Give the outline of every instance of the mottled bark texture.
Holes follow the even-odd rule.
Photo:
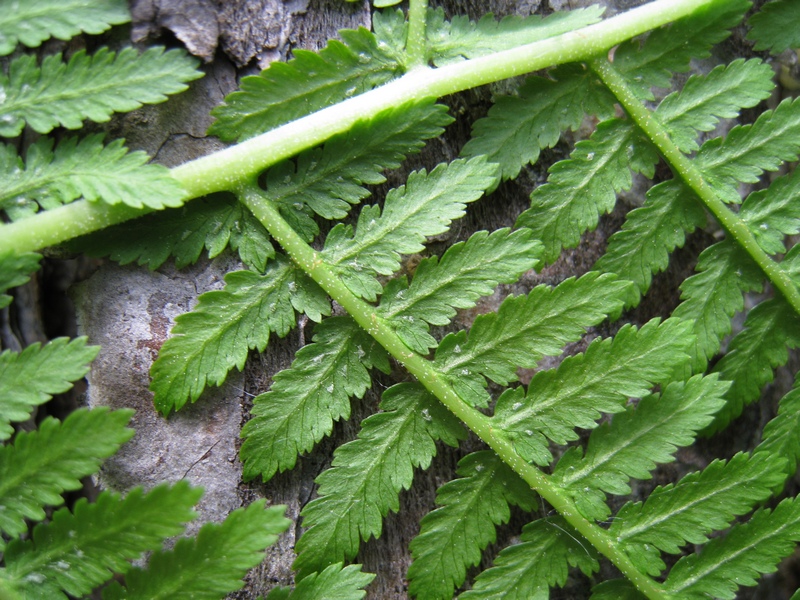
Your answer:
[[[155,414],[148,389],[148,370],[176,315],[190,308],[199,292],[218,287],[225,272],[234,265],[233,258],[205,262],[179,273],[169,266],[154,271],[108,264],[79,288],[76,297],[82,331],[104,346],[90,377],[89,403],[135,407],[137,436],[102,472],[101,484],[118,489],[185,477],[207,488],[202,519],[220,520],[232,509],[263,496],[272,504],[287,504],[287,514],[296,523],[269,552],[267,560],[249,576],[246,588],[233,597],[252,599],[279,584],[292,584],[293,545],[303,529],[298,514],[315,493],[314,478],[330,464],[333,448],[357,435],[358,421],[376,408],[382,389],[406,376],[400,371],[379,379],[363,401],[353,401],[353,420],[336,425],[334,435],[308,456],[299,460],[296,470],[279,475],[266,485],[242,482],[237,456],[239,428],[247,416],[251,397],[268,389],[275,372],[289,365],[294,353],[312,332],[298,328],[284,340],[272,339],[264,355],[253,355],[244,375],[233,375],[221,389],[212,389],[194,405],[165,420]],[[219,148],[220,142],[204,137],[211,108],[236,86],[237,78],[291,55],[294,48],[318,48],[341,27],[370,26],[369,3],[315,0],[133,0],[133,39],[144,43],[173,36],[204,61],[206,77],[192,85],[191,91],[163,105],[144,109],[116,120],[114,133],[124,136],[132,147],[145,149],[166,165],[176,165]],[[406,599],[405,573],[410,562],[408,544],[419,529],[419,520],[433,508],[436,488],[451,477],[458,459],[481,444],[472,438],[459,449],[443,448],[427,472],[419,472],[412,489],[401,495],[401,511],[386,518],[382,538],[365,543],[357,559],[368,572],[378,573],[367,594],[372,599]],[[433,253],[477,230],[513,225],[517,215],[528,206],[530,190],[544,181],[548,165],[568,155],[572,133],[553,149],[543,152],[539,164],[524,170],[519,180],[503,184],[495,193],[470,207],[468,216],[428,249]],[[556,263],[483,301],[476,310],[460,313],[454,327],[467,327],[476,314],[495,308],[507,293],[524,293],[540,282],[553,283],[587,272],[604,250],[607,237],[620,226],[626,211],[643,199],[637,186],[594,232],[587,234],[578,248],[566,251]],[[752,408],[726,433],[681,452],[676,462],[657,471],[653,481],[642,483],[636,493],[644,495],[657,483],[665,483],[718,457],[752,447],[785,382],[779,377],[769,400]],[[492,90],[480,89],[445,99],[459,120],[408,164],[410,169],[454,158],[469,134],[471,123],[487,111]],[[690,273],[699,250],[711,242],[713,232],[698,232],[675,257],[668,272],[657,277],[651,292],[629,319],[640,324],[657,315],[667,316],[679,299],[675,285]],[[574,8],[588,4],[582,0],[448,0],[431,4],[444,6],[448,14],[465,13],[475,18],[490,10],[501,15]],[[499,529],[498,542],[485,552],[482,568],[489,565],[496,550],[513,540],[528,517],[515,513],[511,524]],[[587,599],[592,582],[577,576],[562,590],[554,590],[551,598]],[[735,38],[721,49],[721,58],[698,65],[698,69],[743,53]],[[780,575],[755,595],[745,592],[741,597],[778,598]],[[610,14],[640,4],[640,0],[614,0],[607,2]],[[403,174],[391,174],[389,185],[402,183]],[[613,570],[605,565],[600,577],[613,576]],[[595,333],[613,334],[613,326]]]

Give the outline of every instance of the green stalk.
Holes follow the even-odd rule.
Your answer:
[[[395,81],[282,126],[262,135],[172,169],[171,174],[186,190],[186,201],[215,192],[234,189],[267,168],[304,150],[322,143],[334,135],[348,130],[358,121],[371,118],[381,111],[405,102],[432,97],[439,97],[563,63],[587,60],[630,38],[688,15],[720,0],[657,0],[593,25],[558,36],[502,52],[433,69],[421,65]],[[11,250],[18,252],[35,251],[143,214],[126,207],[78,201],[11,224],[0,226],[0,253]]]
[[[353,294],[323,260],[319,253],[308,245],[280,215],[277,209],[254,181],[241,187],[237,193],[238,198],[253,213],[296,264],[322,287],[364,329],[447,408],[490,447],[576,530],[602,554],[608,558],[649,599],[664,599],[668,597],[661,586],[636,568],[622,549],[618,547],[606,531],[583,517],[570,497],[551,481],[550,477],[523,459],[501,431],[495,430],[489,418],[462,400],[457,393],[430,361],[410,350],[372,306]]]
[[[665,128],[646,106],[637,98],[625,80],[605,58],[596,58],[588,62],[590,66],[612,92],[631,118],[655,145],[677,174],[694,193],[728,233],[750,256],[758,265],[772,284],[784,297],[796,313],[800,315],[800,291],[789,276],[759,245],[746,223],[727,207],[706,182],[701,172],[686,155],[681,152],[671,139]]]
[[[408,21],[409,25],[406,49],[409,67],[413,68],[426,65],[426,21],[428,0],[410,0],[408,12]]]

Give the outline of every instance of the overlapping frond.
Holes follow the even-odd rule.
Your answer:
[[[380,412],[364,420],[358,439],[339,447],[335,453],[332,467],[317,478],[319,497],[306,505],[302,512],[303,524],[307,529],[296,545],[298,556],[294,564],[300,578],[333,564],[355,557],[360,541],[381,535],[383,516],[399,509],[399,492],[410,487],[415,467],[427,468],[436,452],[435,442],[440,441],[452,446],[465,437],[465,431],[457,419],[442,406],[439,401],[417,383],[401,383],[384,391]]]
[[[755,50],[770,50],[771,53],[776,54],[791,48],[800,48],[800,6],[791,0],[773,0],[762,7],[760,11],[751,17],[749,23],[751,28],[746,37],[755,42]]]
[[[196,69],[197,61],[179,50],[166,51],[162,48],[151,48],[140,54],[132,48],[126,48],[117,53],[102,48],[90,56],[83,50],[76,52],[65,64],[60,54],[45,57],[40,68],[34,56],[24,55],[12,61],[7,75],[0,73],[0,89],[4,90],[3,100],[0,104],[0,136],[16,137],[26,124],[39,133],[47,133],[59,125],[73,130],[81,127],[85,119],[105,123],[114,112],[127,112],[144,105],[165,101],[168,95],[185,90],[188,82],[203,75]]]
[[[314,321],[320,321],[322,314],[329,314],[330,306],[326,295],[314,282],[281,255],[269,264],[264,275],[249,271],[236,271],[225,275],[225,289],[205,293],[199,297],[197,305],[193,310],[178,317],[170,338],[163,345],[151,369],[151,390],[155,393],[154,404],[164,414],[182,407],[189,398],[193,403],[200,395],[207,384],[220,385],[232,368],[242,369],[250,349],[264,350],[272,332],[283,338],[295,324],[295,311],[305,313]]]
[[[0,57],[10,54],[19,42],[31,48],[37,47],[50,36],[62,40],[68,40],[82,32],[90,34],[98,34],[107,30],[113,25],[118,25],[130,21],[130,15],[127,3],[123,0],[99,0],[88,3],[84,0],[40,0],[36,2],[19,3],[15,10],[7,9],[0,14]]]
[[[103,134],[95,134],[82,139],[68,138],[53,148],[52,138],[42,138],[28,148],[24,163],[11,145],[0,145],[0,165],[0,208],[16,219],[34,212],[39,208],[50,209],[73,201],[81,197],[91,201],[102,201],[109,204],[124,204],[137,208],[148,207],[154,209],[180,205],[185,194],[179,183],[169,175],[169,171],[161,165],[148,164],[149,156],[143,152],[128,152],[121,140],[115,140],[106,145],[102,144]]]
[[[150,555],[147,568],[136,567],[126,573],[124,587],[116,581],[103,590],[103,600],[214,600],[242,588],[244,575],[264,559],[264,549],[273,544],[281,533],[291,525],[291,521],[284,516],[285,506],[275,506],[264,510],[264,500],[257,500],[246,507],[235,510],[221,523],[206,523],[195,537],[179,539],[173,549],[167,552],[159,550]]]
[[[278,471],[283,471],[294,467],[298,455],[308,451],[325,436],[330,434],[334,421],[350,417],[350,397],[361,398],[371,384],[370,371],[373,367],[385,372],[389,371],[388,355],[351,317],[330,317],[315,328],[313,342],[299,350],[291,366],[276,375],[270,391],[255,398],[251,413],[253,417],[243,428],[242,435],[245,439],[240,452],[244,465],[244,478],[251,478],[259,475],[266,481]]]
[[[422,251],[427,236],[437,235],[447,230],[452,221],[463,216],[466,204],[477,200],[493,182],[497,166],[487,162],[483,156],[468,160],[459,159],[448,164],[441,164],[429,173],[424,170],[411,173],[405,186],[392,190],[387,194],[383,210],[377,205],[363,207],[354,231],[350,225],[339,224],[331,230],[326,239],[322,257],[341,277],[343,281],[354,294],[373,301],[383,289],[375,278],[375,274],[390,275],[400,268],[400,255]]]
[[[0,309],[4,308],[12,302],[12,297],[4,293],[10,289],[24,284],[30,279],[30,275],[38,269],[41,255],[34,253],[17,253],[10,251],[5,253],[0,254]]]
[[[202,494],[201,488],[191,488],[187,482],[181,481],[172,486],[159,485],[146,494],[139,488],[130,491],[125,498],[108,491],[101,492],[95,503],[89,504],[84,497],[77,501],[72,512],[63,508],[54,513],[50,522],[35,526],[32,539],[11,541],[6,548],[4,557],[6,568],[0,572],[6,586],[24,597],[39,600],[67,599],[66,595],[83,596],[112,577],[113,572],[125,573],[131,566],[129,561],[140,557],[144,552],[158,549],[165,538],[181,533],[185,523],[196,517],[192,508]]]
[[[755,452],[765,452],[771,455],[783,457],[786,461],[784,473],[787,478],[796,473],[798,462],[800,458],[800,389],[795,380],[795,386],[780,401],[777,415],[769,422],[765,426],[762,433],[762,442],[756,447]]]
[[[19,353],[8,350],[0,353],[0,440],[8,439],[13,431],[10,423],[23,421],[29,418],[33,408],[51,399],[52,395],[65,392],[72,387],[72,383],[87,374],[89,365],[99,351],[99,346],[86,346],[86,337],[69,340],[65,338],[57,338],[43,346],[38,343],[32,344]]]
[[[277,587],[270,591],[265,600],[327,600],[332,597],[341,600],[361,600],[367,594],[362,588],[366,587],[374,577],[373,574],[361,572],[361,565],[350,565],[343,568],[341,564],[333,564],[318,573],[312,573],[297,583],[293,590],[287,587]]]
[[[495,526],[507,522],[510,516],[509,506],[514,505],[530,512],[536,505],[536,496],[527,484],[491,451],[480,451],[468,455],[459,462],[457,473],[460,477],[443,485],[437,492],[437,508],[422,519],[420,533],[410,544],[413,560],[408,572],[410,594],[421,599],[451,599],[454,590],[464,582],[468,568],[479,563],[482,549],[495,540]]]
[[[456,314],[456,309],[472,308],[479,297],[489,295],[499,283],[513,283],[525,272],[535,267],[541,252],[541,244],[525,229],[512,232],[505,228],[489,233],[485,231],[477,232],[465,242],[452,245],[440,259],[433,257],[421,261],[410,284],[402,277],[391,280],[384,289],[377,312],[389,320],[400,338],[413,350],[424,355],[439,343],[428,333],[428,325],[446,326]]]

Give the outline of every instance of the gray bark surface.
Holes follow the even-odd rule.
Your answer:
[[[101,485],[121,490],[184,478],[206,488],[199,521],[221,520],[233,509],[262,496],[271,504],[284,504],[295,525],[268,552],[267,560],[249,576],[246,588],[231,597],[252,600],[276,585],[292,585],[293,547],[303,528],[298,513],[315,495],[314,478],[331,463],[333,448],[357,435],[359,421],[376,409],[382,389],[406,377],[401,371],[379,378],[362,401],[353,401],[353,419],[335,426],[334,434],[309,455],[301,458],[293,471],[280,474],[266,484],[243,482],[237,457],[240,425],[247,419],[252,397],[267,390],[275,373],[289,365],[295,352],[312,333],[300,327],[281,340],[272,338],[264,355],[253,355],[243,375],[233,374],[221,389],[211,388],[197,403],[165,419],[154,413],[148,371],[176,316],[191,307],[200,292],[220,287],[224,272],[238,267],[231,258],[203,262],[179,273],[168,265],[156,271],[106,264],[90,280],[80,285],[74,295],[82,332],[104,347],[90,374],[89,404],[135,407],[136,438],[102,470]],[[163,105],[146,108],[115,120],[113,133],[125,136],[132,148],[148,150],[162,164],[175,165],[221,148],[221,142],[205,137],[209,111],[237,86],[237,78],[266,66],[271,60],[284,59],[296,48],[319,48],[342,27],[370,26],[369,4],[318,0],[134,0],[134,40],[151,41],[168,31],[205,62],[206,77],[193,84],[190,91]],[[401,511],[386,518],[382,537],[363,544],[356,562],[377,576],[368,589],[368,599],[407,599],[405,574],[410,563],[409,541],[418,533],[420,519],[434,507],[436,488],[452,477],[458,459],[482,445],[472,438],[458,450],[443,447],[427,472],[418,472],[412,489],[401,494]],[[512,226],[518,214],[529,205],[528,193],[545,179],[547,166],[569,154],[568,144],[544,152],[539,164],[525,170],[519,180],[502,184],[496,193],[472,206],[467,217],[446,237],[430,245],[433,253],[479,229]],[[476,315],[495,308],[507,293],[525,293],[540,282],[553,283],[584,273],[604,251],[607,237],[619,227],[626,211],[638,201],[635,191],[573,250],[565,251],[558,262],[481,302],[475,310],[460,312],[454,327],[468,327]],[[768,404],[752,408],[728,433],[680,453],[678,461],[659,470],[653,481],[640,484],[639,495],[719,456],[727,456],[755,445],[757,433],[773,406]],[[491,93],[485,88],[446,99],[459,119],[441,140],[436,140],[407,163],[411,169],[455,158],[469,133],[471,121],[486,113]],[[713,237],[703,232],[693,236],[672,262],[668,273],[658,276],[650,293],[631,318],[640,324],[657,315],[667,315],[679,302],[675,285],[690,273],[698,253]],[[449,0],[432,4],[445,6],[447,13],[478,17],[491,9],[498,16],[588,5],[583,0]],[[485,552],[482,568],[489,566],[496,551],[515,539],[528,516],[515,513],[510,524],[499,529],[497,543]],[[591,582],[577,576],[562,590],[553,590],[551,598],[589,598]],[[636,0],[609,1],[609,14],[642,3]],[[403,174],[390,176],[390,185],[402,184]],[[599,577],[615,576],[607,566]],[[569,351],[580,351],[586,344],[578,343]],[[595,333],[614,333],[608,327]]]

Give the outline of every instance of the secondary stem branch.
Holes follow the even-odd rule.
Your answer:
[[[234,189],[269,167],[351,128],[358,121],[370,118],[383,110],[405,102],[446,95],[559,64],[587,60],[630,38],[688,15],[719,0],[657,0],[593,25],[517,48],[435,69],[419,66],[395,81],[282,126],[262,135],[172,169],[172,176],[186,188],[188,200],[216,192]],[[0,227],[0,254],[6,251],[24,252],[38,250],[146,213],[125,207],[90,203],[82,200]]]
[[[297,265],[311,277],[430,392],[436,396],[447,408],[490,447],[573,527],[602,554],[609,558],[630,581],[648,598],[655,599],[668,597],[661,586],[636,568],[622,549],[616,545],[606,531],[583,517],[569,496],[551,482],[549,477],[523,459],[503,433],[494,429],[489,418],[462,400],[457,393],[430,361],[410,350],[372,306],[354,295],[322,259],[320,255],[303,240],[280,215],[277,209],[265,196],[265,192],[253,182],[238,189],[237,195],[242,203],[248,207]]]
[[[705,180],[702,173],[694,165],[691,160],[678,149],[661,123],[634,94],[625,80],[605,58],[595,58],[588,63],[615,96],[631,118],[655,145],[685,184],[694,192],[732,238],[743,248],[758,265],[773,285],[784,297],[796,313],[800,316],[800,291],[789,276],[759,245],[746,223],[727,207]]]

